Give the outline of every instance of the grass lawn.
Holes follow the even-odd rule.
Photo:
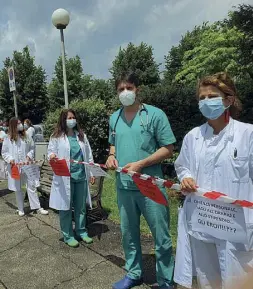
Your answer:
[[[113,179],[106,178],[104,182],[102,197],[102,203],[105,210],[109,212],[109,219],[116,223],[120,223],[118,209],[116,199],[116,191],[114,174],[111,174],[112,178]],[[177,229],[177,218],[178,202],[176,198],[172,196],[171,198],[170,196],[170,207],[171,223],[170,225],[173,244],[174,249],[176,247]],[[151,233],[147,224],[144,218],[142,216],[141,219],[141,230],[142,234],[147,235],[151,235]]]

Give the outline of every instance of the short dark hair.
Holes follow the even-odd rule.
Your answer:
[[[137,88],[139,85],[139,80],[136,74],[132,72],[129,72],[127,73],[122,74],[116,79],[115,84],[116,90],[120,84],[123,83],[129,83],[134,84]]]

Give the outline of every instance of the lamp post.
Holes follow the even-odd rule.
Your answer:
[[[60,8],[60,9],[55,10],[52,15],[52,22],[55,27],[60,30],[61,41],[62,59],[63,75],[64,89],[65,107],[67,110],[68,106],[68,100],[67,81],[66,73],[65,58],[65,52],[64,35],[63,30],[66,29],[66,28],[70,21],[70,17],[68,11],[67,11],[64,9]]]

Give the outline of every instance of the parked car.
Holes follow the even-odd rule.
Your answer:
[[[39,125],[34,125],[34,126],[35,131],[34,142],[43,142],[45,141],[44,137],[44,133],[43,126],[42,124],[37,124]]]

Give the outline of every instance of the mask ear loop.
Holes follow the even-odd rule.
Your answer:
[[[227,108],[225,112],[225,123],[228,124],[229,123],[230,115],[229,108]]]
[[[227,108],[226,106],[225,117],[225,123],[228,124],[230,119],[230,110],[229,112],[230,104]]]

